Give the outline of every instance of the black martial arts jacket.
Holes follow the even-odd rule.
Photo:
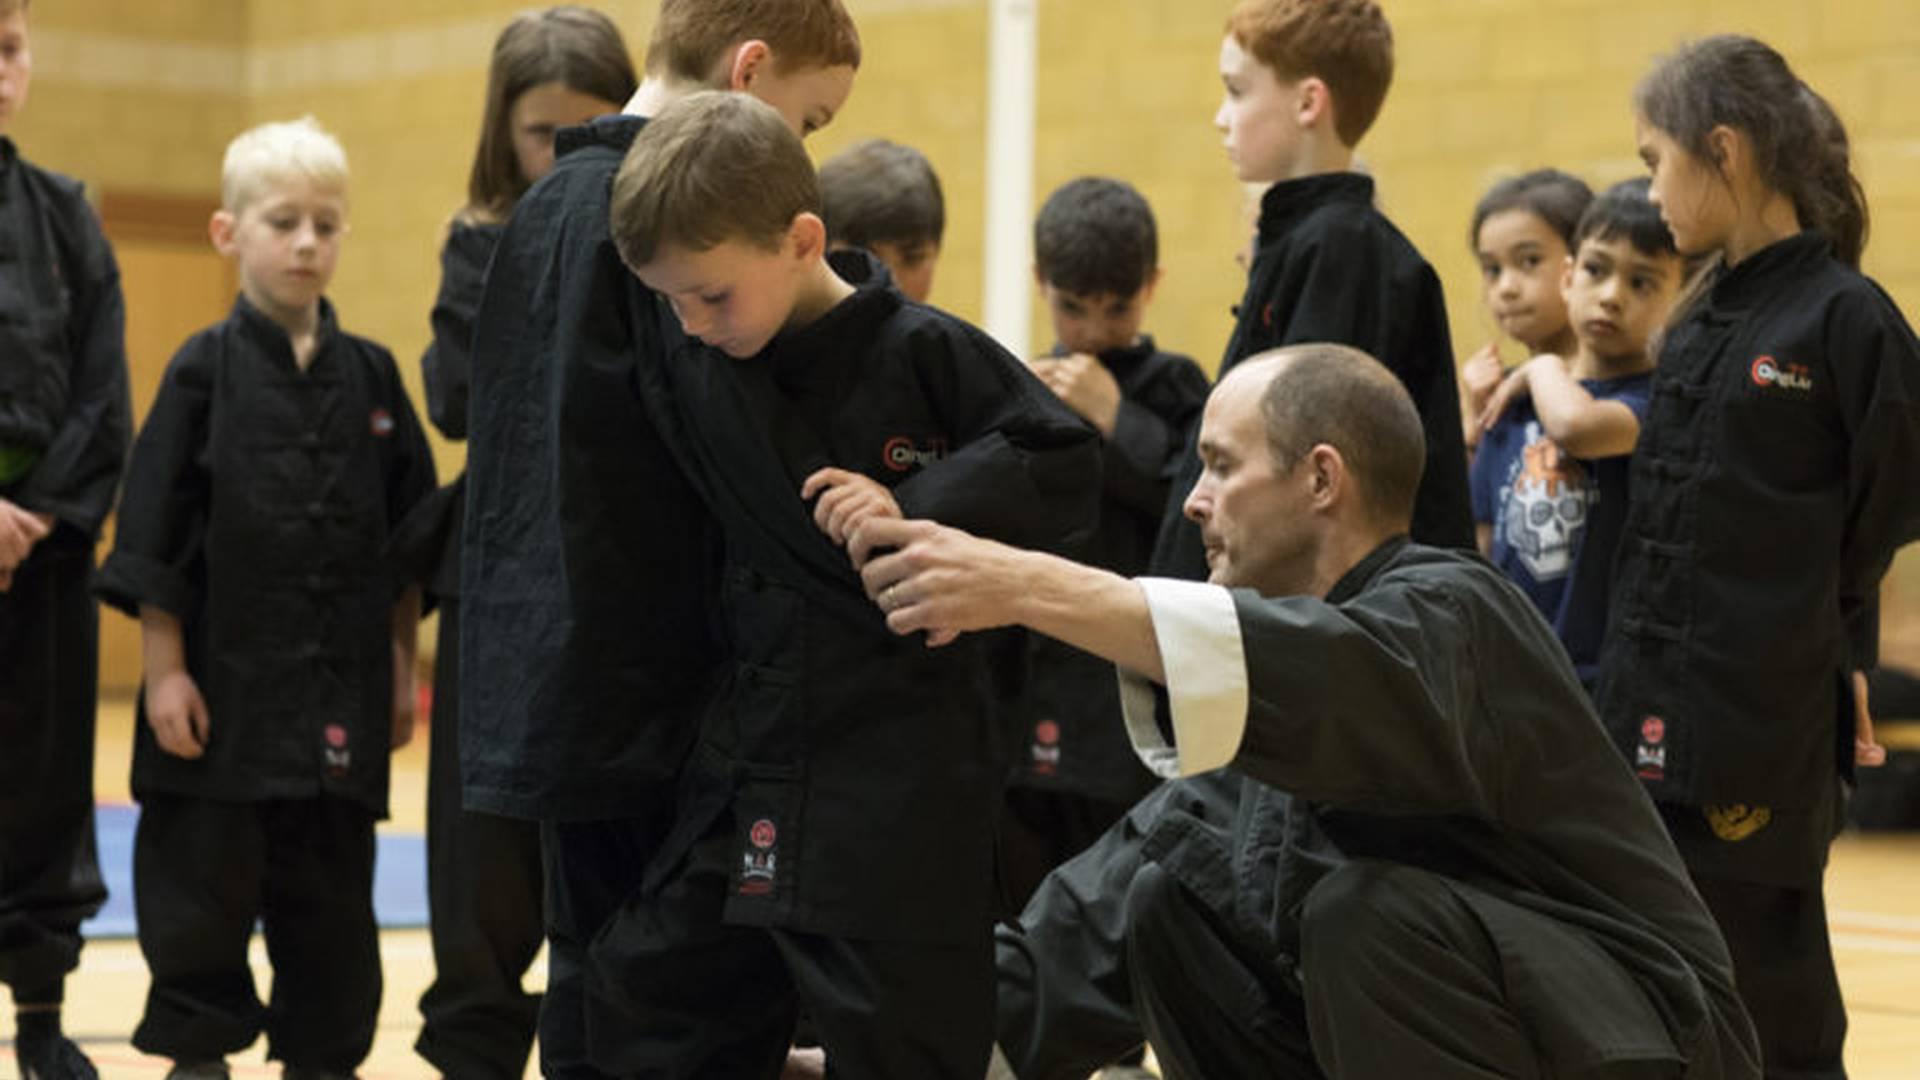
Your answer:
[[[978,942],[995,912],[993,827],[1007,765],[1000,712],[1007,688],[991,662],[1006,652],[991,634],[936,649],[889,631],[843,551],[816,526],[799,490],[809,474],[829,465],[857,472],[888,487],[907,518],[928,518],[1021,546],[1057,549],[1083,542],[1095,527],[1099,489],[1098,436],[984,333],[950,316],[900,297],[877,260],[856,251],[833,255],[833,265],[858,290],[817,321],[779,336],[760,355],[741,361],[687,340],[658,367],[641,366],[641,390],[682,446],[688,467],[725,529],[727,565],[719,597],[734,662],[702,731],[697,784],[676,827],[688,837],[730,827],[738,854],[725,913],[730,921],[878,940]]]
[[[1263,197],[1250,276],[1218,375],[1223,376],[1243,359],[1278,347],[1307,343],[1334,343],[1360,348],[1392,370],[1407,388],[1421,418],[1427,441],[1426,467],[1416,497],[1410,534],[1420,542],[1472,550],[1475,544],[1454,361],[1441,283],[1432,268],[1397,228],[1373,206],[1374,184],[1370,177],[1342,171],[1276,183]],[[1152,563],[1155,574],[1198,580],[1208,573],[1198,526],[1184,517],[1180,506],[1202,471],[1197,452],[1190,451],[1173,479]]]
[[[112,551],[95,582],[101,599],[137,618],[143,604],[181,619],[188,668],[207,704],[211,728],[206,754],[193,761],[160,750],[138,701],[132,785],[136,797],[162,793],[235,801],[343,796],[385,816],[393,697],[392,607],[410,581],[386,555],[391,530],[434,483],[432,458],[392,357],[382,346],[339,330],[331,304],[322,301],[315,353],[305,373],[297,369],[287,333],[241,296],[227,319],[191,337],[175,355],[135,444]]]
[[[22,160],[11,140],[0,136],[0,452],[0,456],[23,467],[16,476],[0,461],[0,496],[30,511],[50,514],[90,538],[95,536],[112,506],[131,433],[127,364],[124,348],[124,309],[117,264],[78,182]]]
[[[460,441],[466,439],[475,316],[482,297],[486,269],[504,228],[503,224],[452,222],[441,253],[442,279],[431,314],[432,338],[422,355],[421,366],[429,419],[448,440]],[[466,484],[464,471],[423,501],[395,539],[396,551],[433,597],[457,597],[459,585],[459,547],[465,510]]]
[[[1758,1047],[1734,986],[1730,957],[1653,805],[1612,746],[1556,637],[1529,600],[1481,559],[1394,540],[1373,551],[1325,597],[1271,598],[1189,582],[1142,579],[1165,661],[1172,745],[1163,740],[1151,687],[1129,674],[1123,694],[1135,743],[1163,774],[1188,775],[1226,765],[1244,793],[1223,807],[1202,784],[1190,801],[1176,796],[1145,840],[1145,852],[1218,911],[1226,931],[1288,973],[1301,953],[1299,913],[1309,891],[1332,869],[1353,858],[1398,862],[1456,879],[1501,957],[1509,1003],[1556,1069],[1571,1073],[1614,1058],[1685,1060],[1691,1079],[1758,1076]],[[1625,970],[1665,1024],[1671,1045],[1632,1045],[1634,1026],[1613,1027],[1610,1006],[1645,1013],[1638,1000],[1613,1002],[1555,959],[1565,950],[1596,950]],[[1560,933],[1515,910],[1558,923]]]
[[[1113,434],[1101,443],[1102,477],[1099,529],[1084,556],[1089,563],[1130,577],[1146,571],[1176,468],[1181,465],[1210,388],[1206,376],[1188,356],[1159,351],[1149,336],[1129,347],[1108,351],[1098,358],[1118,383],[1122,398]],[[1016,785],[1069,792],[1117,803],[1132,803],[1158,781],[1142,767],[1113,718],[1118,712],[1117,690],[1110,663],[1043,635],[1030,635],[1028,690],[1018,701],[1012,780]]]
[[[562,820],[614,819],[639,813],[638,797],[677,775],[717,675],[718,652],[709,614],[719,551],[708,513],[658,436],[633,391],[633,368],[663,351],[653,336],[652,298],[622,264],[611,238],[608,216],[611,179],[644,120],[619,115],[560,132],[556,168],[522,197],[496,249],[475,324],[462,574],[461,757],[466,806],[505,816]]]
[[[1877,663],[1877,589],[1896,549],[1920,536],[1920,342],[1881,288],[1834,259],[1824,238],[1805,233],[1770,245],[1714,277],[1702,299],[1667,333],[1631,471],[1632,495],[1615,572],[1614,597],[1598,692],[1599,709],[1616,742],[1657,800],[1695,806],[1730,803],[1801,811],[1831,798],[1836,770],[1852,774],[1853,707],[1848,673]]]

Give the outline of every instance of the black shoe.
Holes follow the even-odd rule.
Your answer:
[[[222,1059],[202,1062],[176,1062],[167,1075],[165,1080],[230,1080],[231,1073],[227,1064]]]
[[[30,1036],[20,1037],[16,1042],[16,1058],[23,1080],[98,1080],[99,1074],[89,1060],[71,1040],[62,1035],[55,1034],[49,1037],[39,1038]]]

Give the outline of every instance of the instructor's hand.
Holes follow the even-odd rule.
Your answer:
[[[192,760],[203,756],[210,734],[210,718],[206,704],[192,677],[183,669],[150,680],[145,691],[147,720],[161,749],[174,756]]]
[[[868,596],[886,613],[888,627],[898,635],[927,630],[929,647],[948,644],[962,633],[1014,624],[1025,589],[1022,578],[1027,553],[929,521],[903,521],[874,518],[856,528],[847,546],[855,567],[859,569]]]

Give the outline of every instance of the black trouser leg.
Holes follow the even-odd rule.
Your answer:
[[[370,1051],[377,1024],[382,987],[377,925],[373,909],[374,815],[366,807],[348,800],[326,797],[261,804],[268,837],[261,915],[265,942],[273,973],[267,1028],[269,1057],[303,1068],[351,1073]]]
[[[1848,1021],[1832,957],[1822,885],[1798,888],[1696,877],[1695,884],[1721,928],[1733,960],[1737,988],[1759,1036],[1767,1080],[1806,1080],[1845,1077],[1842,1053]]]
[[[599,1080],[616,1074],[602,1071],[590,1057],[589,1028],[597,1014],[607,1013],[610,1007],[589,993],[588,950],[596,935],[641,883],[643,871],[662,838],[671,816],[657,805],[655,814],[613,821],[547,823],[539,826],[546,887],[545,912],[548,946],[548,980],[538,1019],[541,1072],[549,1080]],[[613,1013],[597,1021],[598,1026],[617,1033],[622,1027]]]
[[[1020,1080],[1077,1080],[1141,1047],[1146,1035],[1136,1012],[1128,958],[1129,888],[1146,861],[1142,852],[1144,833],[1175,793],[1175,785],[1165,785],[1149,795],[1088,848],[1046,876],[1027,904],[1017,926],[996,927],[997,1041]]]
[[[93,768],[97,674],[97,607],[89,592],[92,567],[90,546],[75,532],[62,528],[41,543],[16,570],[10,591],[0,594],[0,980],[19,994],[44,995],[77,966],[81,945],[80,924],[99,910],[106,896],[99,871],[93,817]]]
[[[1357,861],[1330,873],[1310,891],[1302,911],[1300,970],[1314,1057],[1331,1078],[1415,1076],[1437,1080],[1536,1077],[1678,1077],[1683,1069],[1662,1019],[1635,980],[1595,944],[1568,926],[1433,873],[1392,863]]]
[[[541,854],[538,824],[462,809],[458,739],[458,601],[446,598],[440,603],[429,758],[427,825],[429,913],[436,977],[419,1002],[424,1022],[415,1050],[447,1075],[474,1080],[522,1077],[538,1020],[540,997],[523,991],[522,980],[543,939]]]
[[[1310,1047],[1304,1005],[1297,990],[1286,984],[1272,961],[1250,956],[1233,945],[1208,907],[1158,865],[1148,863],[1136,874],[1128,896],[1130,968],[1142,1023],[1168,1080],[1237,1076],[1309,1080],[1323,1076]]]
[[[1005,793],[1000,821],[998,851],[1004,888],[1011,907],[1024,908],[1047,874],[1094,844],[1129,808],[1128,804],[1110,802],[1066,791],[1010,786]]]
[[[266,1012],[257,996],[246,953],[258,912],[266,863],[265,838],[255,804],[214,802],[179,796],[154,796],[144,799],[135,835],[134,887],[139,943],[152,977],[144,1014],[131,1040],[142,1051],[182,1061],[217,1059],[251,1045],[265,1025]]]
[[[896,1077],[977,1080],[985,1074],[993,1040],[995,998],[992,945],[984,923],[977,944],[957,945],[865,941],[774,930],[771,934],[827,1055],[831,1073],[838,1080],[889,1080]]]

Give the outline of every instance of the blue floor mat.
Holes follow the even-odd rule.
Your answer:
[[[101,869],[108,891],[108,900],[98,915],[81,926],[84,937],[94,939],[134,937],[136,928],[132,881],[134,831],[139,812],[137,805],[102,805],[96,808],[96,822]],[[425,838],[422,834],[381,831],[377,833],[374,909],[381,928],[423,927],[427,924],[426,861]]]

